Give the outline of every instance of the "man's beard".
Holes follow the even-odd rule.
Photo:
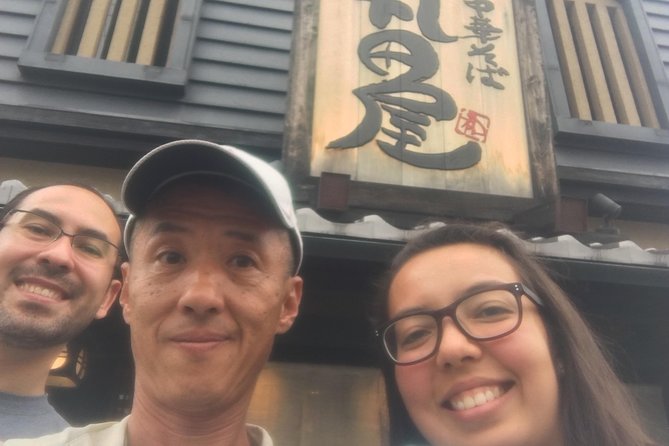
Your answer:
[[[27,349],[42,349],[64,344],[69,341],[82,331],[90,322],[93,317],[85,320],[72,318],[70,314],[60,315],[56,318],[52,317],[48,319],[23,315],[15,317],[6,313],[0,313],[0,343],[13,347]]]
[[[47,348],[63,344],[69,341],[84,329],[94,317],[95,308],[89,310],[90,314],[82,314],[70,306],[66,309],[76,311],[62,311],[55,314],[50,314],[41,305],[31,302],[22,302],[19,311],[10,311],[2,306],[2,302],[0,299],[0,342],[8,346],[27,349],[36,349]],[[46,263],[31,267],[16,267],[9,275],[10,283],[14,283],[21,276],[44,277],[56,282],[62,288],[66,291],[68,300],[82,299],[84,288],[81,284],[77,283],[66,277],[67,272]]]

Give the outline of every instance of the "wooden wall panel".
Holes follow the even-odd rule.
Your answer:
[[[275,444],[297,446],[388,445],[387,405],[383,381],[379,369],[324,365],[279,363],[269,363],[260,376],[249,412],[249,421],[265,427],[273,438]]]
[[[203,27],[197,30],[197,38],[194,45],[191,75],[183,98],[169,98],[125,91],[97,90],[80,82],[64,82],[54,87],[46,87],[23,77],[15,66],[32,28],[35,17],[41,9],[43,0],[0,0],[0,27],[11,32],[0,35],[0,105],[21,107],[31,103],[37,109],[52,110],[56,121],[59,109],[77,110],[96,116],[127,116],[130,129],[134,120],[146,120],[164,123],[191,125],[193,135],[210,133],[212,129],[229,129],[247,133],[250,140],[267,140],[266,150],[280,156],[289,68],[293,0],[262,0],[236,1],[204,0],[201,12]],[[103,28],[106,24],[100,16],[97,24]]]
[[[30,33],[34,24],[34,17],[29,15],[0,15],[0,30],[2,30],[2,34],[8,36],[19,36],[24,37]]]
[[[289,77],[287,72],[231,64],[212,62],[202,60],[193,66],[190,73],[190,80],[199,82],[224,85],[234,87],[242,87],[251,89],[285,94],[285,90]],[[222,78],[221,71],[225,71],[226,75]]]
[[[0,0],[0,10],[4,13],[10,13],[13,15],[36,15],[39,11],[42,1],[40,0]]]
[[[643,42],[633,35],[629,22],[633,17],[626,12],[624,3],[618,0],[547,0],[548,12],[564,85],[564,91],[570,110],[569,115],[572,119],[660,129],[660,118],[656,109],[659,105],[653,100],[648,80],[652,78],[648,67],[644,70],[644,64],[648,64],[647,59],[642,61],[638,51]],[[558,102],[562,91],[556,93]]]
[[[660,57],[664,64],[665,72],[669,79],[669,0],[642,0],[644,8],[656,42],[658,46]]]
[[[167,0],[151,0],[148,10],[136,60],[137,63],[144,65],[152,65],[155,57],[162,25],[166,11],[167,4]]]
[[[4,36],[0,41],[0,58],[7,58],[2,61],[13,66],[17,75],[18,75],[18,68],[15,61],[19,56],[25,45],[25,38],[14,36]],[[13,76],[9,80],[20,80]]]
[[[269,10],[287,12],[292,14],[294,7],[294,0],[273,0],[268,2],[267,0],[211,0],[210,3],[221,3],[234,4],[265,9]]]
[[[67,46],[73,31],[77,13],[81,5],[81,0],[69,0],[63,14],[62,20],[52,46],[51,51],[56,54],[64,54],[67,49]]]
[[[630,78],[630,83],[638,108],[641,119],[641,125],[654,128],[660,128],[659,122],[655,108],[635,45],[622,8],[616,8],[612,15],[616,30],[617,37],[620,44],[623,60],[628,61],[626,68]]]
[[[128,53],[137,21],[137,15],[139,14],[140,0],[122,0],[118,15],[107,54],[107,59],[121,62],[128,60]]]
[[[617,122],[613,105],[609,94],[603,69],[601,63],[601,59],[590,23],[586,2],[576,0],[568,10],[581,65],[588,91],[592,92],[590,103],[595,120],[613,123]]]
[[[127,61],[128,53],[130,47],[141,4],[140,0],[122,0],[119,11],[117,20],[113,32],[107,56],[107,60],[122,61]]]
[[[290,51],[291,41],[291,33],[284,30],[251,28],[241,24],[231,23],[225,23],[208,19],[204,19],[200,21],[198,29],[198,37],[203,39],[234,44],[251,46],[259,48],[273,49],[286,52]],[[223,27],[226,32],[221,32]]]
[[[641,125],[640,120],[624,66],[618,62],[623,60],[617,43],[616,36],[609,14],[609,7],[602,4],[597,4],[592,9],[591,19],[596,36],[602,64],[607,75],[608,85],[615,107],[617,118],[617,122],[630,125]]]
[[[255,8],[235,2],[206,2],[203,6],[203,15],[213,20],[218,20],[224,22],[235,23],[253,27],[291,31],[293,22],[292,15],[287,11],[283,12],[265,8]],[[264,5],[271,5],[271,2],[266,1]]]
[[[247,66],[279,70],[288,72],[289,67],[288,52],[278,51],[272,49],[256,48],[251,48],[247,46],[203,40],[197,43],[194,49],[193,56],[194,62],[199,59],[236,64]]]
[[[556,26],[554,26],[554,33],[556,36],[556,46],[563,65],[563,70],[566,74],[564,80],[568,100],[573,115],[588,120],[592,118],[590,107],[587,98],[587,94],[585,89],[585,85],[578,60],[574,39],[572,34],[566,7],[564,0],[548,0],[548,6]]]
[[[99,47],[101,38],[105,30],[105,26],[108,16],[108,11],[111,0],[92,0],[91,5],[77,53],[77,55],[84,57],[95,57],[99,55]]]

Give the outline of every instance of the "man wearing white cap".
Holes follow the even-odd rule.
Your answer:
[[[165,144],[149,153],[132,168],[123,184],[123,198],[132,215],[124,233],[130,261],[121,267],[125,280],[120,299],[125,320],[130,325],[132,346],[136,369],[135,390],[131,414],[120,422],[70,429],[26,443],[10,441],[7,446],[14,444],[141,445],[184,445],[272,446],[272,440],[262,428],[247,424],[245,419],[256,381],[269,355],[275,334],[288,331],[297,315],[302,292],[302,280],[297,274],[302,258],[302,244],[287,183],[279,173],[266,163],[240,150],[203,141],[187,140]]]

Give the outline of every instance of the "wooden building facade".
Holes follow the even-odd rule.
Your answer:
[[[378,373],[378,354],[367,317],[378,280],[392,257],[422,221],[432,218],[501,219],[528,235],[528,244],[559,273],[560,281],[611,347],[623,377],[644,396],[649,421],[660,439],[669,442],[666,414],[669,406],[669,184],[669,2],[665,0],[464,0],[458,2],[407,0],[0,0],[0,182],[16,178],[27,185],[74,180],[90,183],[118,199],[123,177],[135,160],[155,146],[174,139],[197,138],[234,145],[271,161],[279,160],[292,185],[305,241],[305,294],[301,314],[293,330],[278,339],[272,361],[261,381],[251,416],[274,432],[278,444],[382,444],[387,441],[385,403]],[[127,333],[117,309],[109,318],[95,323],[71,348],[87,355],[86,374],[78,379],[72,368],[61,373],[74,380],[75,388],[53,387],[51,396],[75,424],[117,418],[127,412],[132,390],[132,368]],[[378,90],[422,64],[435,53],[433,70],[412,77],[413,91]],[[424,59],[411,66],[412,49]],[[372,126],[365,116],[380,110]]]

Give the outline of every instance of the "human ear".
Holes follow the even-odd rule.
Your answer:
[[[303,288],[303,279],[298,276],[293,276],[288,279],[288,289],[282,305],[281,312],[278,323],[276,332],[281,334],[289,330],[293,324],[299,312],[299,306],[301,301]]]
[[[128,262],[124,262],[121,266],[121,270],[123,279],[123,285],[120,293],[119,302],[122,308],[123,317],[125,322],[129,323],[131,312],[131,306],[129,302],[129,287],[130,265]]]
[[[95,318],[98,319],[104,318],[107,314],[110,308],[117,296],[121,287],[121,281],[114,279],[112,279],[108,288],[105,293],[103,300],[95,315]]]

